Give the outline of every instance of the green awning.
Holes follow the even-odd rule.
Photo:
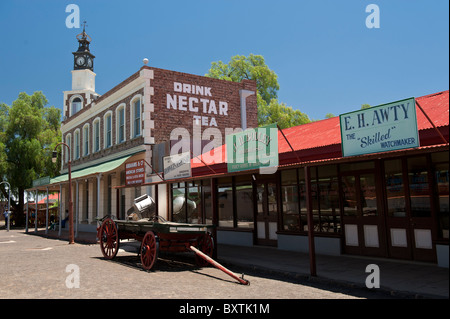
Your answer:
[[[105,173],[115,169],[121,165],[133,155],[129,155],[118,159],[113,160],[100,164],[82,169],[76,171],[72,171],[71,178],[74,179],[100,173]],[[50,179],[49,185],[68,181],[68,174],[63,174]]]

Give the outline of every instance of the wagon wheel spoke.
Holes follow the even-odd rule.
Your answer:
[[[141,248],[141,259],[142,267],[146,270],[151,270],[154,265],[158,257],[159,247],[159,242],[158,238],[152,231],[148,231],[145,235],[142,241]]]
[[[103,254],[106,259],[113,259],[117,254],[119,246],[119,242],[118,233],[116,225],[112,219],[108,218],[103,221],[101,226],[100,235],[100,242],[101,250]]]

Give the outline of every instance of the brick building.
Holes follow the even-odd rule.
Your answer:
[[[84,30],[77,37],[79,46],[74,54],[74,67],[72,71],[72,90],[64,91],[62,131],[62,141],[69,145],[70,151],[65,147],[61,147],[61,175],[52,179],[48,185],[41,185],[39,190],[59,191],[61,195],[62,212],[68,210],[68,162],[71,161],[73,205],[74,217],[77,229],[86,230],[95,230],[96,219],[109,214],[123,218],[132,205],[134,198],[146,193],[153,197],[156,186],[132,187],[115,191],[115,186],[127,184],[125,168],[126,164],[142,160],[146,161],[144,182],[150,182],[160,177],[155,173],[163,170],[163,158],[169,155],[171,148],[179,143],[179,151],[187,151],[186,147],[196,155],[200,154],[205,146],[210,142],[221,145],[226,134],[237,129],[257,126],[256,81],[245,80],[238,83],[156,68],[146,65],[149,60],[144,60],[144,65],[136,72],[104,94],[100,94],[95,91],[94,55],[90,51],[90,38]],[[166,188],[161,186],[159,192],[159,209],[165,217],[165,200]]]

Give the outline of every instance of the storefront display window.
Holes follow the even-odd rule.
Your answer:
[[[401,159],[396,159],[394,160],[387,160],[384,162],[385,176],[386,198],[388,210],[388,216],[393,217],[406,217],[406,206],[404,185],[402,175],[402,163]]]
[[[254,228],[253,191],[252,180],[250,175],[245,175],[243,176],[236,176],[235,179],[236,212],[237,228]]]
[[[408,164],[408,177],[410,194],[411,216],[414,217],[431,217],[431,202],[427,168],[426,157],[422,156],[423,157],[418,157],[408,158],[407,162]]]
[[[174,222],[191,223],[196,223],[200,222],[202,214],[201,201],[201,186],[200,182],[191,182],[187,183],[176,183],[172,184],[172,219]]]
[[[335,164],[310,169],[313,171],[317,170],[316,174],[311,174],[312,178],[311,184],[312,194],[314,227],[315,231],[324,232],[329,232],[333,233],[340,232],[341,227],[339,201],[339,190],[337,168]]]
[[[281,171],[281,199],[283,215],[283,230],[292,231],[301,231],[306,224],[301,222],[306,220],[306,205],[304,183],[304,179],[298,182],[297,177],[298,173],[297,169],[292,170]]]
[[[375,178],[374,174],[361,174],[360,177],[361,201],[362,216],[378,216],[377,201],[375,182]]]
[[[203,180],[202,183],[202,187],[204,203],[204,214],[205,214],[203,223],[208,224],[213,224],[213,215],[212,202],[211,187],[211,183],[209,179],[207,180]]]
[[[232,178],[230,177],[228,178],[222,178],[218,179],[217,186],[218,211],[218,219],[219,219],[218,223],[219,227],[234,227],[233,214],[233,195]]]
[[[435,179],[436,194],[438,207],[437,211],[438,227],[438,234],[439,238],[445,239],[449,240],[449,161],[448,152],[432,153],[433,168]]]

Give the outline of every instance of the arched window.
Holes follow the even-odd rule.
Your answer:
[[[74,133],[74,142],[73,153],[74,151],[73,159],[76,160],[80,158],[80,131],[78,128]]]
[[[64,162],[67,163],[68,163],[70,157],[70,153],[66,147],[64,147],[63,150],[64,158]],[[68,146],[69,146],[70,150],[72,149],[71,136],[71,134],[70,133],[66,135],[66,141],[65,141]]]
[[[141,134],[142,126],[142,121],[141,116],[142,112],[141,101],[141,95],[138,95],[132,99],[130,107],[130,138],[134,138],[140,136]]]
[[[106,113],[104,117],[104,148],[108,148],[112,146],[112,111],[110,111]]]
[[[93,122],[93,153],[100,151],[100,118],[96,118]]]
[[[125,133],[125,125],[126,119],[125,108],[125,104],[122,104],[116,108],[116,143],[118,144],[124,142],[126,138]]]
[[[73,115],[80,111],[82,107],[82,102],[81,98],[77,97],[75,97],[71,102],[71,115]]]
[[[85,156],[89,155],[89,132],[90,128],[88,123],[86,123],[83,127],[83,156]]]

